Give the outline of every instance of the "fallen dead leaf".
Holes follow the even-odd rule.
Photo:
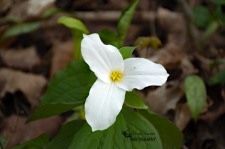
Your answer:
[[[31,74],[13,70],[4,68],[5,69],[0,69],[0,90],[1,88],[0,96],[2,96],[3,97],[7,92],[12,93],[13,93],[18,90],[22,91],[25,94],[32,106],[33,107],[37,106],[39,99],[42,94],[43,90],[46,86],[47,85],[47,81],[43,76],[39,75]]]
[[[208,97],[207,104],[206,108],[207,112],[202,114],[200,118],[204,120],[206,120],[211,123],[215,121],[219,117],[224,114],[225,110],[225,104],[224,89],[222,89],[220,85],[216,85],[212,86],[209,86],[207,90]]]
[[[152,110],[158,113],[162,114],[166,114],[169,110],[173,109],[174,110],[176,109],[176,105],[177,103],[181,98],[183,94],[183,93],[179,86],[179,82],[177,81],[171,81],[153,91],[150,91],[147,95],[146,99],[148,104],[151,109]]]
[[[197,73],[198,70],[196,69],[195,68],[192,63],[191,63],[189,58],[186,56],[181,60],[180,68],[182,69],[182,74],[181,78],[183,79],[188,75]]]
[[[73,60],[73,52],[74,46],[73,48],[73,43],[72,41],[68,41],[66,42],[54,42],[52,49],[53,53],[52,64],[50,76],[52,78],[55,73],[64,68],[68,65],[69,62]]]
[[[6,147],[10,148],[16,145],[29,140],[38,136],[44,133],[48,134],[50,138],[51,137],[54,136],[63,122],[63,118],[59,116],[56,116],[45,119],[40,120],[28,123],[29,124],[26,124],[27,118],[21,117],[19,117],[14,115],[10,117],[6,119],[5,118],[4,124],[5,128],[4,129],[3,134],[5,134],[8,142],[8,146]]]
[[[1,98],[0,99],[0,112],[4,117],[8,117],[14,114],[18,115],[19,116],[29,116],[31,112],[31,105],[28,101],[24,94],[20,91],[16,91],[15,93],[9,93],[7,92],[5,96]]]
[[[9,10],[10,4],[11,6],[13,2],[10,0],[1,0],[0,3],[0,13],[1,13],[7,10],[8,8]]]
[[[187,41],[187,32],[185,20],[183,14],[178,12],[173,12],[167,9],[161,7],[157,9],[156,17],[159,23],[163,28],[167,30],[168,34],[167,39],[168,39],[168,43],[172,42],[176,45],[180,46],[181,47],[185,46],[185,45]]]
[[[150,60],[154,61],[154,62],[162,64],[164,66],[170,66],[179,65],[184,57],[185,57],[185,54],[183,50],[178,46],[171,42],[171,43],[166,45],[166,46],[159,50],[154,53],[155,54],[150,57]]]
[[[193,65],[190,60],[191,58],[185,53],[183,49],[182,49],[178,46],[171,42],[172,43],[169,43],[164,47],[161,49],[157,51],[149,58],[150,60],[161,64],[167,68],[176,68],[182,70],[182,74],[177,78],[175,79],[179,79],[181,80],[187,76],[188,75],[196,73],[197,71]],[[173,75],[172,73],[171,75]]]
[[[191,119],[192,118],[191,113],[187,104],[185,103],[181,104],[178,104],[176,108],[175,115],[175,123],[178,128],[182,131],[185,127],[186,128],[187,125]]]
[[[26,70],[30,70],[36,65],[40,64],[41,60],[37,53],[35,49],[35,47],[28,47],[30,48],[22,49],[16,49],[2,50],[0,51],[0,55],[3,61],[7,66],[20,69]]]
[[[29,0],[27,10],[28,15],[32,16],[36,16],[40,14],[47,8],[52,5],[53,5],[53,4],[55,0]]]
[[[26,11],[28,6],[28,0],[16,0],[18,1],[14,1],[14,2],[11,6],[10,12],[7,14],[10,16],[14,16],[12,17],[18,18],[22,20],[26,20],[28,17],[28,15]]]

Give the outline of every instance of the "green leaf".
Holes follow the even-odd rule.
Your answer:
[[[53,79],[51,81],[46,92],[41,99],[40,104],[40,105],[35,111],[33,115],[31,116],[30,120],[34,120],[58,114],[69,110],[84,103],[89,93],[89,90],[92,85],[94,81],[93,73],[90,70],[87,64],[82,60],[78,60],[72,62],[63,70],[57,73]]]
[[[64,112],[66,112],[72,109],[78,105],[76,104],[71,104],[57,103],[59,104],[52,103],[54,104],[48,103],[50,104],[43,105],[39,105],[32,114],[30,118],[29,117],[28,122],[40,119],[46,118],[51,116],[60,114]]]
[[[116,123],[108,129],[104,131],[100,131],[92,132],[90,127],[86,122],[84,125],[75,135],[72,142],[69,147],[68,149],[90,149],[88,148],[97,149],[103,149],[124,148],[140,148],[144,149],[149,148],[154,148],[161,149],[162,147],[158,133],[149,121],[139,114],[130,110],[123,110],[123,112],[122,113],[118,115]],[[144,132],[150,133],[154,133],[154,136],[148,136],[157,141],[133,141],[130,139],[135,139],[139,137],[131,134],[133,132],[137,133]],[[129,136],[128,136],[126,136],[127,132]],[[140,137],[145,137],[144,135]],[[131,136],[133,137],[128,138]]]
[[[18,35],[22,34],[29,33],[37,29],[41,26],[41,23],[39,22],[34,22],[30,23],[21,23],[13,26],[6,30],[1,38],[2,41],[3,39]]]
[[[16,23],[20,23],[22,21],[21,18],[20,18],[16,16],[10,15],[8,15],[3,18],[1,18],[0,23],[1,26],[2,24],[11,22]]]
[[[107,29],[102,29],[104,30],[100,30],[98,33],[100,37],[103,42],[103,43],[112,45],[118,48],[120,45],[119,40],[117,36],[117,33],[111,30]]]
[[[117,26],[118,28],[118,34],[121,41],[120,45],[122,46],[122,45],[124,41],[129,27],[134,13],[136,8],[138,4],[138,0],[133,0],[133,1],[127,8],[123,10],[121,15]]]
[[[80,130],[84,123],[84,121],[80,121],[76,120],[77,121],[72,121],[64,125],[61,129],[57,135],[46,147],[46,149],[67,149],[68,147],[71,143],[76,132]]]
[[[119,49],[120,52],[123,57],[123,59],[130,58],[131,57],[134,50],[135,50],[136,46],[131,47],[125,46],[127,47],[123,47]]]
[[[40,135],[40,136],[32,140],[26,142],[17,146],[12,148],[13,149],[44,149],[49,140],[48,136],[45,134],[44,135]]]
[[[151,148],[156,149],[180,149],[182,146],[182,135],[179,131],[173,124],[157,115],[145,111],[145,116],[144,116],[138,112],[135,112],[125,107],[118,116],[116,121],[114,125],[107,129],[103,131],[98,131],[92,132],[90,126],[86,123],[74,134],[73,139],[71,143],[68,147],[68,149],[90,149],[88,148],[97,149],[110,149],[119,148],[123,149],[128,148],[136,148],[147,149]],[[155,120],[159,121],[159,126],[154,126],[157,124],[151,122]],[[163,134],[167,132],[169,134]]]
[[[75,104],[79,105],[83,103],[85,100],[89,92],[89,88],[92,86],[88,85],[89,81],[89,77],[91,77],[91,72],[88,65],[82,60],[75,60],[70,63],[65,69],[57,73],[53,79],[49,84],[47,91],[41,99],[41,105],[51,104],[60,103],[71,104]]]
[[[3,133],[0,137],[0,148],[2,149],[6,149],[7,144],[6,137]]]
[[[225,83],[225,70],[222,70],[215,75],[215,76],[210,78],[209,81],[210,84],[218,84],[219,83],[224,85]]]
[[[89,32],[85,25],[84,26],[83,22],[75,18],[64,16],[63,16],[58,19],[58,23],[62,24],[71,29],[73,29],[81,31],[83,33],[88,34]]]
[[[195,75],[191,75],[185,78],[185,91],[188,105],[192,114],[193,117],[196,121],[199,116],[205,104],[207,96],[206,89],[204,82],[201,78]]]
[[[46,9],[43,14],[42,16],[45,18],[47,18],[53,16],[53,15],[58,13],[63,12],[63,11],[56,7],[53,7]]]
[[[157,114],[155,114],[146,110],[140,110],[140,113],[147,119],[152,123],[157,130],[161,139],[162,144],[163,148],[164,149],[180,149],[183,145],[183,136],[182,134],[176,126],[171,122],[162,117]]]
[[[77,30],[73,30],[70,32],[72,32],[74,43],[74,49],[75,47],[74,51],[74,55],[75,59],[82,59],[81,50],[81,42],[83,38],[83,33],[81,31]]]
[[[58,19],[58,23],[62,24],[71,29],[73,37],[75,47],[74,54],[75,59],[82,59],[81,52],[81,42],[83,38],[83,33],[86,34],[90,33],[89,32],[85,25],[84,26],[83,22],[77,19],[71,17],[63,16]]]
[[[210,22],[214,20],[212,15],[211,14],[210,10],[206,7],[204,6],[199,5],[201,6],[199,6],[195,7],[194,12],[194,16],[195,22],[198,27],[205,28],[210,24]]]
[[[125,99],[125,104],[133,108],[140,109],[148,109],[148,105],[147,107],[144,102],[144,99],[141,98],[138,94],[133,91],[131,92],[126,92]]]

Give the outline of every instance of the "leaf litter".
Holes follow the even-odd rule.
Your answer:
[[[203,33],[203,30],[196,28],[192,29],[188,27],[186,14],[180,5],[174,1],[157,1],[156,6],[154,1],[140,1],[138,8],[137,13],[142,14],[140,10],[144,11],[152,17],[134,19],[125,42],[128,45],[132,45],[138,37],[149,37],[154,36],[158,37],[162,44],[156,51],[152,47],[138,48],[133,55],[148,58],[153,61],[161,64],[166,67],[170,75],[168,82],[163,87],[154,87],[146,88],[141,94],[145,99],[151,110],[161,114],[174,122],[177,126],[183,132],[185,140],[184,148],[197,149],[223,149],[225,146],[224,140],[225,129],[224,125],[225,119],[225,101],[224,84],[220,84],[220,77],[216,84],[210,84],[210,78],[216,75],[220,71],[225,69],[224,56],[225,58],[224,28],[220,29],[209,38],[202,46],[202,50],[198,50],[189,34],[193,32],[198,41]],[[4,44],[0,41],[0,129],[0,134],[5,133],[10,147],[35,137],[44,132],[48,133],[50,136],[54,136],[69,113],[28,124],[25,123],[32,110],[38,105],[41,96],[45,90],[48,82],[58,70],[63,69],[73,58],[73,42],[69,31],[56,23],[58,15],[53,13],[45,23],[43,20],[43,11],[52,4],[64,10],[81,11],[78,16],[85,18],[86,13],[90,12],[96,14],[96,10],[113,11],[118,11],[128,5],[128,1],[123,1],[120,6],[117,1],[107,1],[101,0],[97,2],[90,0],[80,2],[66,1],[51,1],[37,11],[27,10],[28,3],[19,0],[14,2],[10,1],[5,1],[0,12],[2,18],[8,15],[14,16],[25,22],[42,21],[42,26],[35,31],[4,40]],[[203,79],[206,86],[207,94],[207,102],[200,115],[199,120],[193,121],[185,96],[184,79],[188,76],[193,74],[198,75]],[[101,29],[106,27],[115,30],[115,15],[108,16],[106,22],[97,15],[93,15],[91,18],[84,20],[91,32],[97,32]],[[11,18],[11,21],[4,23],[0,28],[1,33],[17,23],[13,22]],[[193,4],[187,0],[187,4],[191,6],[205,3],[201,0]],[[25,114],[21,115],[17,112],[22,110]]]

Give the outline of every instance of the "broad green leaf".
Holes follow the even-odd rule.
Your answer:
[[[78,121],[72,121],[64,125],[59,132],[56,137],[51,140],[51,141],[46,147],[46,149],[67,149],[69,145],[70,145],[76,132],[80,130],[84,123],[84,121],[80,121],[76,120]]]
[[[96,149],[133,148],[150,149],[148,148],[159,149],[181,149],[183,142],[183,137],[180,131],[176,127],[176,126],[167,120],[153,113],[146,110],[133,111],[125,107],[118,116],[116,121],[114,125],[107,129],[103,131],[97,131],[93,132],[88,124],[83,121],[72,121],[64,125],[55,138],[53,138],[46,146],[47,140],[41,142],[45,143],[40,143],[41,141],[36,141],[39,139],[32,140],[33,144],[29,142],[29,147],[36,147],[36,142],[41,144],[41,148],[33,148],[36,149],[41,149],[45,144],[45,149],[59,149],[63,148],[68,149],[90,149],[88,148]],[[19,145],[21,146],[19,147],[27,145],[27,143]],[[26,149],[24,148],[14,148],[17,149]]]
[[[162,149],[162,144],[157,131],[150,122],[138,113],[130,110],[125,109],[118,115],[116,123],[115,124],[106,130],[102,131],[98,131],[92,132],[92,131],[90,127],[86,122],[83,126],[74,136],[73,140],[68,149],[90,149],[88,148],[97,149],[110,149],[119,148],[123,149],[130,148],[139,148],[143,149],[152,148]],[[149,133],[149,135],[148,136],[144,135],[136,135],[133,133],[142,133],[144,132]],[[138,141],[139,137],[141,139],[148,139],[150,140],[142,141]]]
[[[111,30],[107,29],[102,29],[104,30],[100,30],[98,33],[100,37],[103,42],[103,43],[112,45],[118,48],[120,46],[119,43],[120,45],[119,40],[117,36],[117,33]]]
[[[32,140],[26,142],[17,146],[12,148],[13,149],[44,149],[49,140],[48,136],[45,134],[44,135],[40,135],[40,136]]]
[[[58,103],[73,104],[77,104],[79,105],[83,103],[86,98],[88,93],[89,93],[90,86],[88,85],[89,81],[89,77],[90,77],[92,73],[91,72],[88,65],[82,60],[75,60],[70,63],[65,69],[57,73],[54,78],[53,78],[49,84],[47,91],[41,99],[41,105],[52,104]]]
[[[50,81],[48,88],[46,92],[41,99],[40,104],[40,106],[36,109],[34,113],[31,117],[31,120],[33,120],[50,116],[58,114],[69,110],[76,106],[83,104],[89,93],[89,90],[92,85],[91,83],[94,81],[93,73],[90,70],[87,64],[82,60],[78,60],[72,62],[63,70],[57,73],[54,78]]]
[[[199,116],[205,104],[207,96],[206,89],[204,82],[201,78],[195,75],[191,75],[185,78],[185,91],[188,105],[192,114],[193,118],[196,120]]]
[[[138,94],[133,91],[131,92],[126,92],[125,99],[125,104],[133,108],[142,109],[148,109],[148,105],[147,107],[144,102],[144,99],[141,98]]]
[[[73,29],[81,31],[83,33],[88,34],[89,32],[85,25],[84,26],[83,22],[75,18],[64,16],[63,16],[58,19],[58,23],[62,24],[71,29]]]
[[[117,148],[124,149],[128,148],[139,149],[180,149],[182,146],[182,135],[176,127],[170,122],[157,115],[147,112],[145,112],[144,116],[138,112],[135,112],[127,108],[124,108],[117,118],[116,122],[109,128],[103,131],[98,131],[92,132],[90,126],[86,123],[74,134],[73,139],[71,143],[67,149],[90,149],[88,148],[97,149],[112,149]]]
[[[207,7],[203,6],[197,6],[196,8],[195,6],[194,12],[194,16],[195,22],[198,27],[205,28],[210,24],[210,22],[214,20],[209,9]]]
[[[134,13],[136,8],[138,4],[138,0],[133,0],[133,2],[124,10],[123,10],[121,15],[117,26],[118,28],[118,34],[121,41],[120,40],[121,44],[121,46],[120,44],[121,47],[124,41],[129,27]]]
[[[6,30],[1,38],[1,40],[6,38],[22,34],[29,33],[37,29],[41,26],[41,23],[39,22],[33,22],[31,23],[21,23],[13,26]]]
[[[77,104],[73,104],[57,103],[58,104],[52,103],[54,104],[48,103],[50,104],[43,105],[39,105],[35,111],[33,112],[31,116],[28,120],[28,122],[36,120],[45,118],[55,115],[57,115],[70,110],[77,106]]]
[[[147,119],[152,123],[157,130],[161,139],[162,143],[163,149],[181,149],[181,148],[183,145],[183,136],[181,132],[179,130],[173,123],[158,115],[153,113],[146,110],[140,110],[140,113]]]
[[[131,47],[125,46],[127,47],[123,47],[119,49],[120,52],[123,57],[123,59],[130,58],[131,57],[134,50],[135,50],[136,46]]]
[[[215,76],[210,78],[209,81],[210,84],[218,84],[219,83],[224,85],[225,83],[225,70],[222,70],[215,75]]]
[[[83,34],[88,34],[89,32],[85,25],[84,26],[83,22],[75,18],[64,16],[63,16],[58,19],[58,23],[62,24],[71,29],[73,37],[75,47],[74,54],[75,59],[82,59],[81,52],[81,41],[83,38]]]

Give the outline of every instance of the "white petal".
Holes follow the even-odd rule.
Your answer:
[[[132,89],[136,88],[140,90],[148,86],[150,86],[154,85],[159,86],[163,85],[166,81],[169,75],[163,66],[159,64],[154,63],[149,60],[142,58],[129,58],[124,60],[124,75],[122,79],[122,82],[117,84],[119,87],[127,91],[131,91]]]
[[[111,83],[105,83],[100,80],[97,80],[92,87],[89,93],[89,95],[85,103],[85,117],[88,123],[91,127],[92,131],[108,129],[106,128],[110,127],[115,121],[117,116],[121,110],[124,102],[125,96],[125,90],[118,88],[115,84]]]
[[[90,35],[84,35],[84,37],[81,43],[81,50],[84,61],[88,64],[90,68],[100,80],[101,80],[108,83],[110,82],[110,75],[111,71],[115,70],[119,70],[123,72],[124,66],[124,64],[122,56],[116,47],[114,47],[110,45],[106,45],[103,43],[102,42],[98,34],[92,34]]]

